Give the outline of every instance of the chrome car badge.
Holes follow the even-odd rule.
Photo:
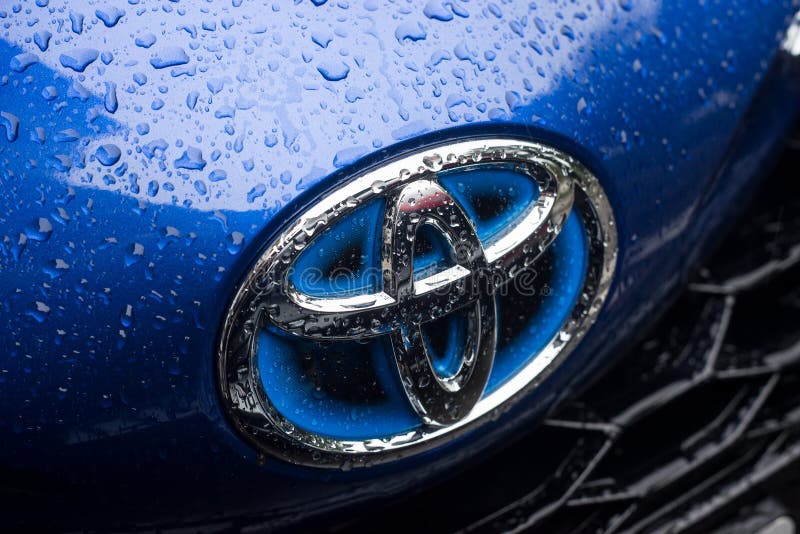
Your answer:
[[[596,178],[579,162],[563,152],[541,144],[511,139],[480,139],[423,149],[362,173],[317,200],[270,243],[237,290],[226,316],[217,350],[220,393],[233,425],[260,451],[297,464],[343,468],[372,465],[428,450],[486,421],[535,388],[570,353],[597,317],[611,282],[618,252],[612,208]]]

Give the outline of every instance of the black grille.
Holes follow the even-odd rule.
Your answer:
[[[770,492],[776,473],[786,478],[800,454],[800,259],[800,182],[794,174],[800,166],[798,151],[789,149],[753,204],[716,253],[650,334],[600,379],[532,433],[505,450],[441,484],[364,516],[349,520],[338,528],[357,528],[391,516],[390,530],[415,531],[424,516],[429,529],[497,531],[533,529],[544,532],[667,532],[711,529],[736,504]]]

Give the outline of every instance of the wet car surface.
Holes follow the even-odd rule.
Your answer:
[[[661,528],[684,513],[686,527],[707,516],[690,510],[714,490],[754,473],[781,472],[793,457],[793,367],[796,261],[791,153],[778,159],[797,107],[797,52],[786,35],[797,7],[791,1],[751,2],[297,2],[64,2],[41,0],[0,5],[0,389],[0,465],[11,523],[60,529],[189,526],[275,528],[313,520],[324,526],[370,520],[365,507],[403,496],[417,504],[464,468],[463,488],[510,484],[510,473],[531,472],[495,500],[476,489],[483,501],[441,528]],[[555,147],[594,173],[613,211],[618,246],[614,277],[603,310],[581,343],[543,383],[474,430],[429,451],[385,465],[326,471],[280,459],[244,439],[221,396],[217,346],[232,297],[266,248],[295,219],[354,177],[421,150],[484,138],[508,138]],[[782,178],[769,178],[761,200],[752,201],[759,184],[775,167]],[[695,475],[707,483],[691,495],[682,491]]]

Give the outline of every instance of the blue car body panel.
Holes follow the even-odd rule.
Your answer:
[[[271,4],[133,1],[115,6],[45,0],[0,6],[0,297],[0,464],[10,473],[22,473],[67,504],[70,492],[107,504],[109,513],[135,521],[206,520],[236,513],[279,519],[403,490],[487,450],[524,428],[591,375],[665,302],[699,256],[714,243],[714,233],[736,209],[795,110],[774,58],[794,9],[790,1],[629,2],[625,0],[506,2],[275,2]],[[263,247],[301,208],[357,171],[415,147],[492,134],[540,140],[575,154],[599,177],[615,211],[620,245],[616,279],[604,311],[582,345],[543,387],[499,420],[440,449],[394,464],[352,473],[318,472],[257,455],[230,427],[219,404],[214,367],[216,335],[231,294]],[[745,148],[749,159],[736,159],[736,146]],[[111,496],[101,488],[123,486]]]

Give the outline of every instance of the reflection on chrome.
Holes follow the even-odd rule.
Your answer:
[[[617,247],[611,207],[592,173],[568,155],[540,144],[510,139],[487,139],[453,144],[414,153],[362,174],[324,197],[290,225],[266,249],[236,293],[225,322],[217,354],[221,393],[235,425],[258,449],[295,463],[325,467],[356,466],[378,463],[426,450],[475,426],[508,401],[518,399],[542,380],[573,348],[594,321],[606,295],[614,269]],[[388,335],[405,393],[422,424],[411,432],[362,440],[342,440],[321,436],[296,427],[273,406],[259,381],[256,362],[258,333],[268,325],[305,339],[358,341]],[[589,263],[581,297],[559,333],[518,373],[488,395],[484,391],[492,369],[497,340],[496,294],[511,285],[534,286],[536,262],[554,241],[574,208],[580,216],[587,232]],[[358,207],[379,199],[385,202],[380,238],[380,273],[371,273],[379,292],[342,296],[320,296],[305,294],[292,281],[295,276],[322,277],[322,272],[294,272],[295,262],[308,245],[334,222],[353,213]],[[469,216],[437,179],[443,172],[475,168],[509,170],[533,181],[539,194],[513,222],[482,243]],[[463,348],[456,369],[447,376],[434,369],[422,333],[422,325],[455,312],[466,314]],[[414,246],[418,230],[425,225],[442,237],[450,250],[451,263],[415,279]]]

